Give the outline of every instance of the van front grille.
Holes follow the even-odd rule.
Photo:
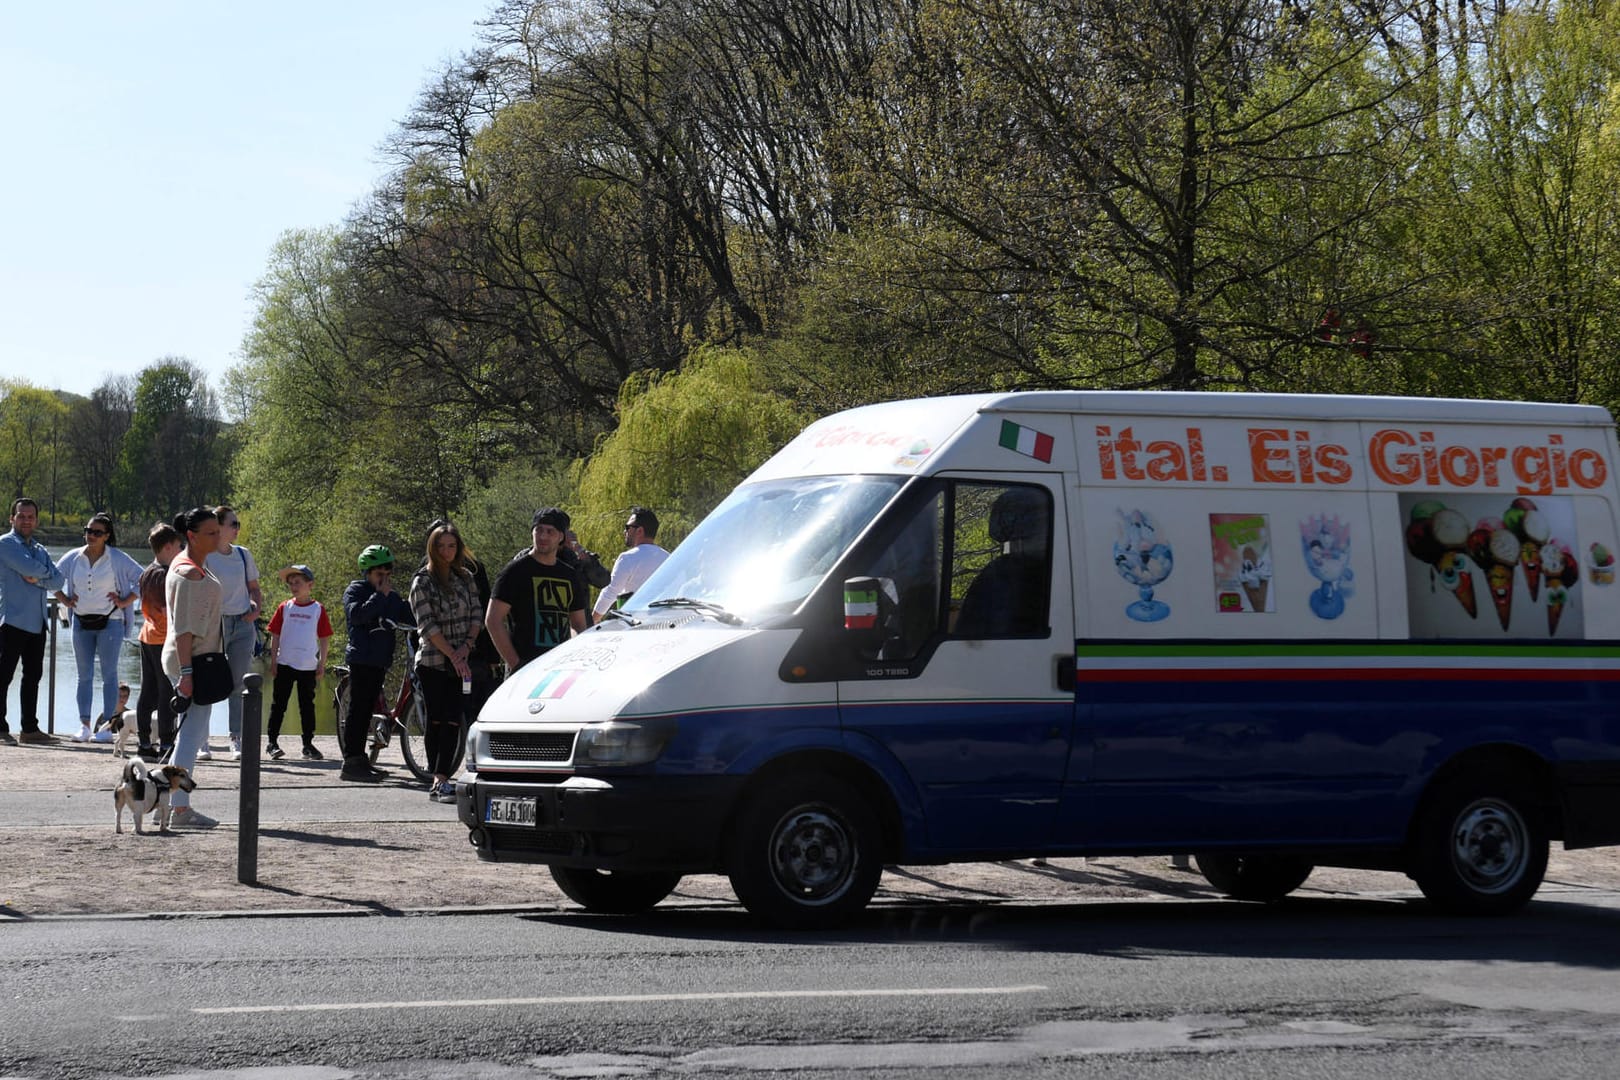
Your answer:
[[[490,758],[503,762],[535,762],[562,763],[571,760],[574,731],[561,732],[527,732],[509,733],[491,732],[487,738],[487,750]]]

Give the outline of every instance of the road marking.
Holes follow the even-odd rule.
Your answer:
[[[1027,985],[972,987],[753,991],[692,993],[603,995],[455,1000],[311,1003],[192,1008],[191,1013],[202,1015],[286,1013],[419,1008],[443,1009],[460,1007],[549,1006],[583,1004],[612,1004],[842,998],[978,996],[1033,993],[1047,990],[1046,985]]]

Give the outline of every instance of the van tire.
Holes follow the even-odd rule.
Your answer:
[[[638,914],[650,910],[671,893],[682,879],[680,874],[664,872],[619,872],[594,869],[551,866],[550,871],[556,884],[567,897],[592,913],[620,915]]]
[[[1458,776],[1441,782],[1425,803],[1415,830],[1410,874],[1432,905],[1449,914],[1471,916],[1505,915],[1521,909],[1539,889],[1546,872],[1549,845],[1545,826],[1529,789],[1504,772],[1496,771],[1472,776]]]
[[[1304,858],[1288,855],[1258,854],[1208,853],[1196,856],[1196,863],[1200,872],[1214,889],[1236,900],[1272,903],[1282,899],[1301,886],[1314,870],[1314,865]]]
[[[783,929],[821,929],[843,925],[863,910],[875,891],[882,871],[881,833],[877,817],[865,798],[851,784],[830,775],[812,774],[762,786],[742,804],[728,839],[726,865],[732,888],[747,910],[764,922]]]

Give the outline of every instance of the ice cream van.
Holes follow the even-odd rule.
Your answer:
[[[1573,848],[1620,843],[1620,531],[1615,423],[1601,407],[1452,400],[1183,393],[1028,392],[912,400],[863,407],[816,421],[730,493],[615,616],[510,675],[470,729],[457,809],[480,859],[547,864],[563,892],[590,911],[632,913],[658,904],[687,873],[724,873],[748,910],[775,926],[816,927],[847,921],[869,902],[885,865],[1110,854],[1191,853],[1215,888],[1235,898],[1271,902],[1298,888],[1317,865],[1403,870],[1439,910],[1489,915],[1521,908],[1539,888],[1553,839]]]

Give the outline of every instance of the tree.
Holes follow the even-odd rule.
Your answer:
[[[125,509],[115,500],[114,481],[125,438],[133,418],[135,381],[126,375],[108,378],[87,397],[75,401],[70,408],[63,438],[71,475],[78,487],[86,510],[106,509],[116,517]]]
[[[225,442],[217,404],[202,372],[185,359],[171,356],[143,369],[137,380],[131,424],[122,444],[114,486],[120,502],[127,512],[156,516],[165,520],[184,508],[223,499],[229,467],[229,445]]]
[[[25,495],[36,496],[57,450],[55,435],[59,428],[58,419],[67,409],[55,394],[19,380],[0,380],[0,481],[10,493],[10,500]]]
[[[679,374],[629,379],[620,398],[618,429],[604,437],[577,474],[579,509],[573,524],[587,546],[612,552],[621,536],[618,527],[631,504],[653,507],[660,516],[660,542],[671,548],[739,482],[813,419],[767,388],[755,360],[744,350],[710,348],[697,353]]]

